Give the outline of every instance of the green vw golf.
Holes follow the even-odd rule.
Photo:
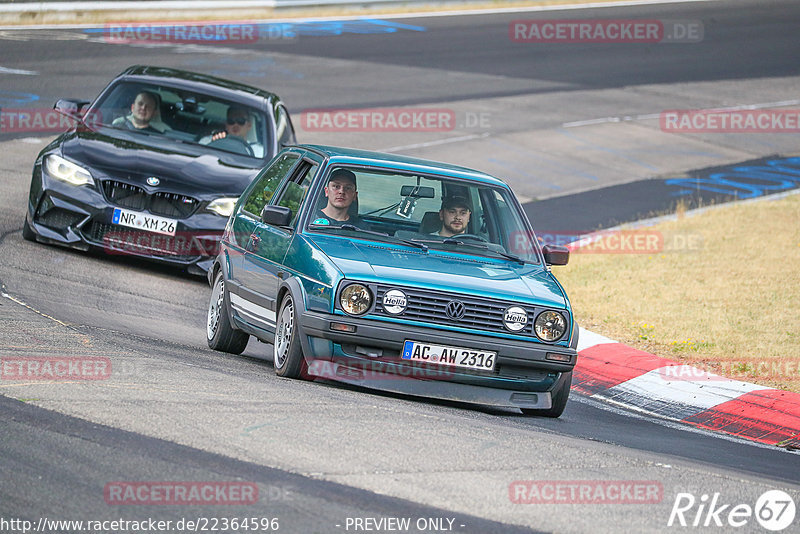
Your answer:
[[[284,149],[262,170],[238,200],[224,232],[219,254],[209,272],[211,295],[208,311],[207,338],[210,348],[239,355],[253,336],[272,345],[275,372],[282,377],[332,380],[391,392],[491,406],[519,408],[525,414],[559,417],[566,405],[577,354],[578,330],[567,295],[549,267],[567,264],[569,252],[561,246],[541,246],[511,189],[497,178],[465,168],[401,156],[325,146],[301,145]]]

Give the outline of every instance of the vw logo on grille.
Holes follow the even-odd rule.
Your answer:
[[[160,184],[160,179],[154,176],[151,176],[146,179],[147,184],[151,186],[156,186]]]
[[[464,317],[466,309],[465,305],[461,302],[456,300],[448,302],[446,306],[445,311],[447,316],[451,319],[456,321],[461,319]]]

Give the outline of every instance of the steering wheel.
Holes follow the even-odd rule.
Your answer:
[[[246,141],[239,137],[231,135],[215,140],[211,141],[208,146],[240,154],[247,155],[254,158],[254,153],[252,147]]]
[[[458,234],[451,237],[450,239],[463,239],[474,240],[486,243],[488,243],[487,239],[481,236],[474,234],[469,234],[466,233],[462,234]]]

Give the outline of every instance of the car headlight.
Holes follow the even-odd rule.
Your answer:
[[[92,177],[89,171],[57,155],[50,155],[45,158],[44,164],[49,175],[57,179],[76,186],[85,185],[91,185],[93,182]]]
[[[567,326],[567,322],[562,314],[554,311],[546,311],[539,314],[534,323],[534,329],[537,336],[544,341],[548,342],[552,342],[557,340],[565,334]]]
[[[365,313],[370,309],[372,302],[372,295],[368,288],[361,284],[354,283],[349,285],[340,292],[340,304],[343,310],[349,314],[354,315],[361,315]]]
[[[233,198],[225,197],[216,199],[208,205],[207,209],[221,216],[225,217],[229,217],[233,211],[238,198]]]

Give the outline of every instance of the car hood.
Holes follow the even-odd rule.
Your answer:
[[[130,140],[137,134],[131,134],[126,137],[113,137],[97,131],[78,131],[67,135],[61,145],[62,154],[73,161],[88,166],[96,178],[111,179],[144,184],[148,177],[155,176],[161,180],[160,189],[201,197],[207,194],[216,197],[221,195],[239,196],[258,171],[258,167],[244,167],[223,155],[188,146],[184,148],[174,141],[164,141],[161,147]]]
[[[328,257],[346,278],[358,280],[427,288],[436,290],[466,293],[507,301],[523,301],[543,306],[565,308],[567,304],[563,291],[550,272],[540,265],[526,265],[479,256],[444,253],[431,249],[427,252],[418,249],[378,242],[355,240],[334,236],[314,235],[309,237]]]

